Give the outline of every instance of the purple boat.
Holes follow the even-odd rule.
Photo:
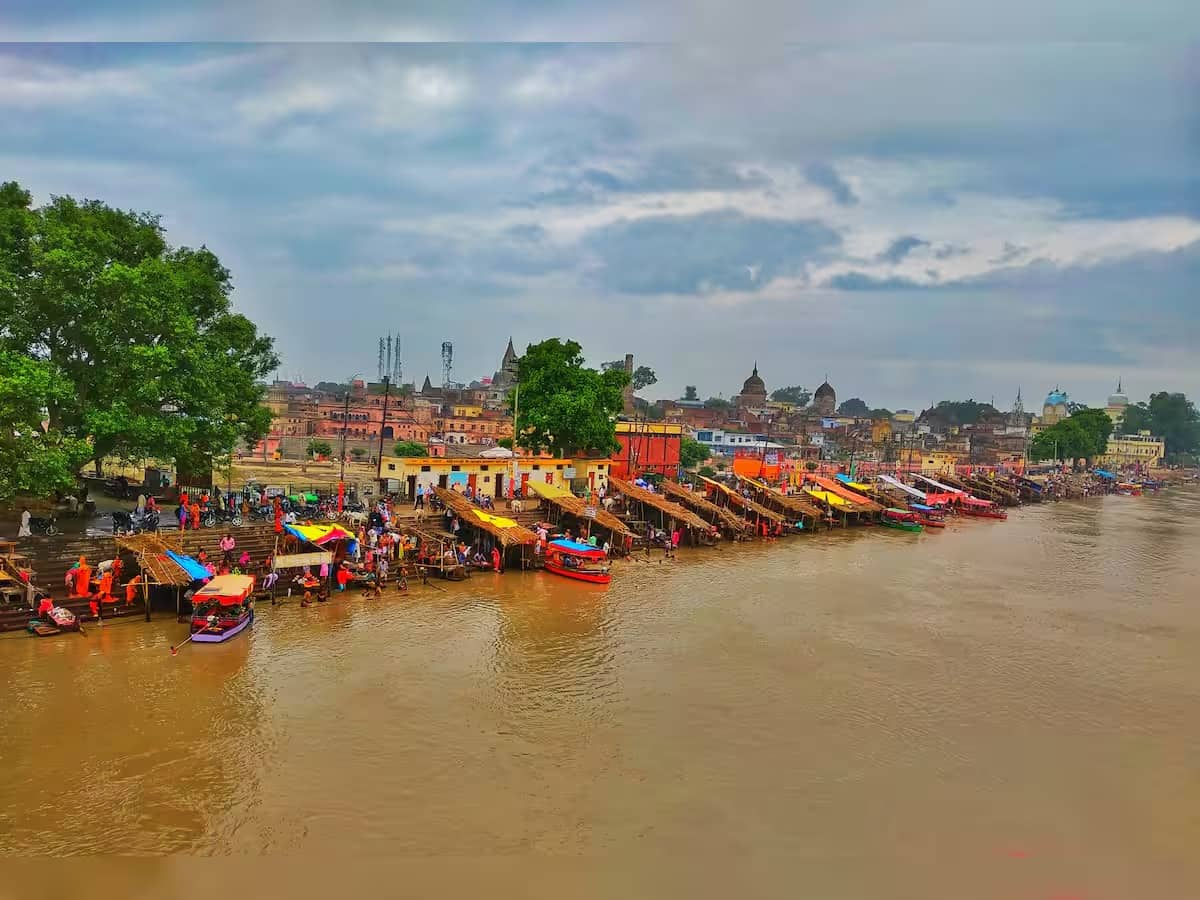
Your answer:
[[[193,598],[193,606],[190,641],[200,643],[220,643],[232,638],[249,627],[255,619],[251,597],[254,585],[253,577],[241,575],[225,575],[212,578]]]

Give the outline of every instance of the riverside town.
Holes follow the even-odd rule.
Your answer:
[[[807,900],[1195,900],[1200,894],[1200,409],[1200,226],[1195,3],[1102,4],[1083,15],[1046,15],[1042,4],[718,4],[665,16],[646,3],[390,4],[375,2],[80,4],[10,0],[0,11],[0,667],[0,900],[271,897],[792,898]]]

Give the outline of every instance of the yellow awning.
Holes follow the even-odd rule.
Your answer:
[[[519,523],[511,519],[487,513],[479,509],[472,509],[473,514],[483,521],[493,525],[499,528],[511,528],[518,527]]]
[[[576,497],[571,491],[558,486],[542,482],[531,481],[526,482],[525,487],[532,490],[541,497],[549,499],[554,499],[566,497]]]
[[[811,489],[805,489],[808,494],[827,503],[832,506],[845,506],[850,505],[850,501],[837,495],[827,491]]]

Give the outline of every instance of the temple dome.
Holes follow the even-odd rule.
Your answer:
[[[765,382],[759,377],[756,362],[751,375],[746,379],[743,385],[742,394],[757,394],[766,395],[766,390]]]
[[[833,387],[826,381],[817,388],[814,394],[814,399],[835,398],[835,392]]]
[[[1066,405],[1068,401],[1068,395],[1057,387],[1049,392],[1045,401],[1044,406],[1053,407],[1060,405]]]
[[[1123,393],[1121,383],[1119,380],[1116,392],[1112,394],[1108,397],[1108,406],[1114,408],[1121,407],[1125,407],[1129,405],[1129,397]]]

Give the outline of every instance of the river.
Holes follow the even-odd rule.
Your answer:
[[[608,589],[537,575],[489,575],[378,605],[357,596],[316,608],[265,608],[251,633],[227,645],[167,650],[185,631],[171,620],[90,628],[88,636],[0,639],[7,688],[0,696],[0,854],[287,854],[436,857],[511,856],[654,860],[667,871],[713,860],[766,892],[813,897],[1194,897],[1200,889],[1200,607],[1200,492],[1177,489],[1144,498],[1110,497],[1024,508],[1004,522],[971,519],[923,536],[865,528],[761,545],[681,551],[678,561],[625,562]]]

